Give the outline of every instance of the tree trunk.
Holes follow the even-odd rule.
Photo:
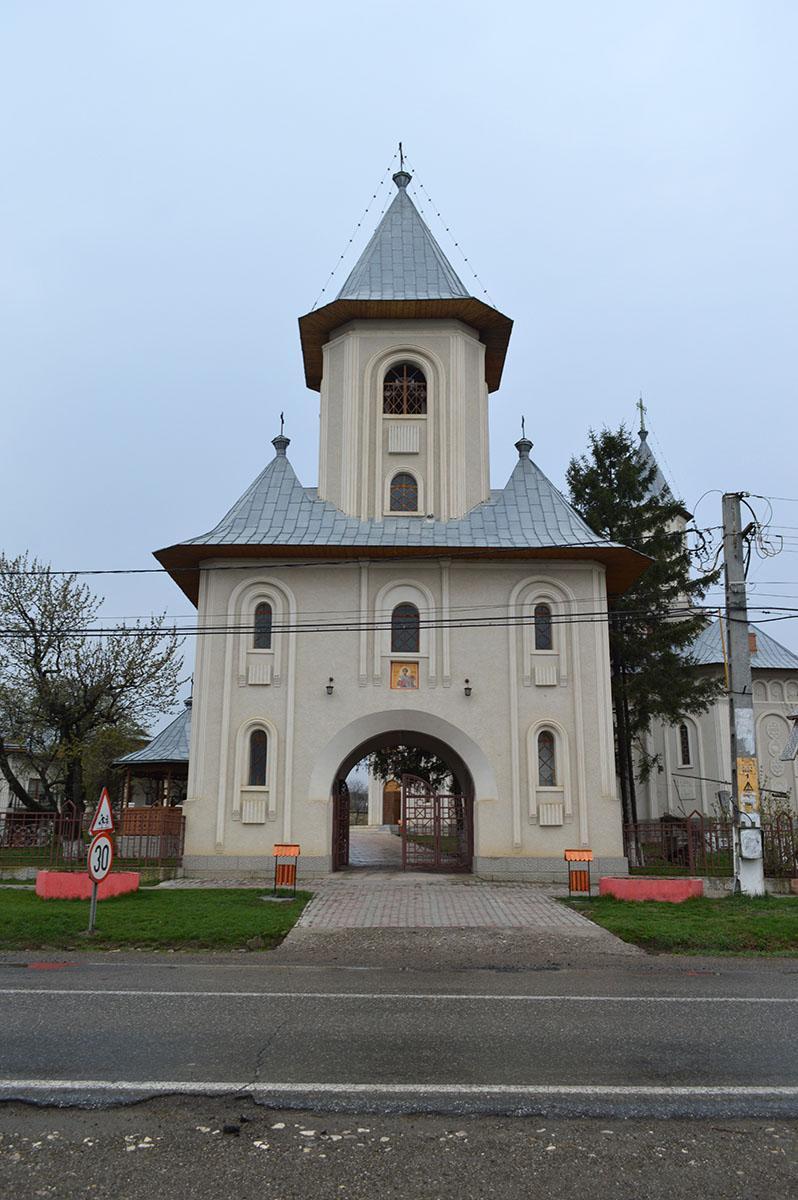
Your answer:
[[[38,812],[44,812],[51,811],[47,805],[41,804],[30,796],[22,783],[18,780],[11,767],[3,739],[0,736],[0,771],[5,779],[13,796],[29,811]]]
[[[70,760],[67,769],[64,798],[65,802],[72,805],[76,814],[82,815],[86,806],[86,801],[81,758],[77,757]]]

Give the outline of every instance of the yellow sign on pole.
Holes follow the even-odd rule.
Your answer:
[[[758,775],[758,765],[755,757],[737,757],[737,797],[740,810],[746,812],[760,812],[760,799]]]

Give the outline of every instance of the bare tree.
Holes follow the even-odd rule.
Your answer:
[[[100,636],[92,632],[102,600],[74,575],[61,575],[26,555],[11,559],[0,555],[0,769],[15,797],[30,811],[57,810],[64,800],[83,810],[86,802],[82,763],[86,746],[102,730],[146,724],[175,705],[182,662],[179,638],[165,628],[164,616],[120,628],[120,632]],[[39,800],[30,797],[14,766],[20,746],[24,763],[42,780]]]

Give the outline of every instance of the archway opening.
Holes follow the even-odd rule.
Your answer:
[[[461,756],[443,740],[419,731],[395,730],[375,735],[354,747],[339,764],[333,785],[332,869],[471,871],[473,856],[473,816],[474,786],[471,773]]]

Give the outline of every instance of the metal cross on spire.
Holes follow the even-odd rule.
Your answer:
[[[525,418],[522,414],[521,419],[521,434],[522,438],[525,438]]]
[[[404,170],[404,158],[402,142],[400,141],[398,145],[399,154],[400,160],[400,170]]]
[[[636,405],[639,411],[640,417],[640,426],[639,433],[642,435],[647,433],[645,422],[645,414],[647,411],[643,401],[642,392]]]
[[[280,414],[280,437],[284,436],[284,414],[282,411]]]

